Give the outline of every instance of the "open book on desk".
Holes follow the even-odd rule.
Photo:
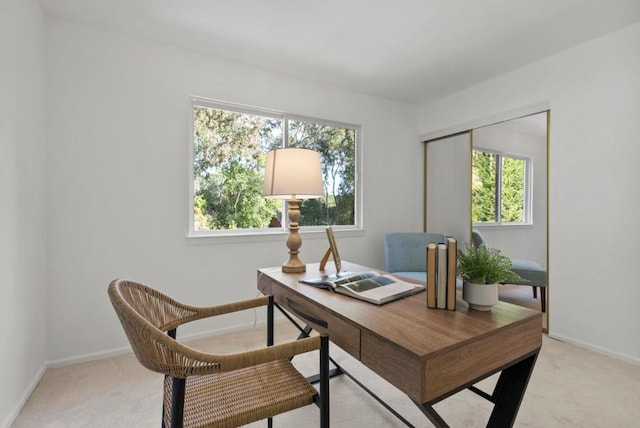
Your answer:
[[[335,292],[376,304],[380,305],[395,300],[417,293],[425,289],[424,285],[406,282],[387,274],[383,275],[377,272],[370,271],[370,272],[341,273],[337,275],[328,275],[317,278],[299,280],[303,283],[321,288],[326,288]]]

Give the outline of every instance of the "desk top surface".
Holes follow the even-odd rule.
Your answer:
[[[398,346],[421,358],[432,357],[511,328],[515,328],[524,324],[535,325],[536,318],[541,336],[541,313],[533,310],[504,302],[500,302],[489,311],[469,310],[467,303],[458,298],[455,312],[442,309],[427,309],[426,304],[426,296],[424,292],[379,306],[297,282],[303,278],[316,278],[324,274],[335,273],[331,271],[319,272],[317,263],[307,265],[307,272],[298,274],[282,273],[280,267],[259,269],[259,286],[264,291],[260,276],[266,276],[333,314]],[[375,270],[367,267],[343,261],[343,270],[353,272]]]

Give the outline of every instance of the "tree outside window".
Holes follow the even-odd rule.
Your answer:
[[[530,192],[528,174],[531,160],[528,158],[474,149],[472,159],[472,220],[473,224],[494,223],[498,224],[509,223],[529,223],[529,198]]]
[[[356,194],[356,127],[328,123],[320,120],[291,118],[287,115],[194,102],[193,114],[193,231],[212,231],[252,229],[265,229],[271,227],[285,227],[286,217],[283,201],[263,198],[262,193],[266,153],[273,149],[287,146],[313,149],[321,153],[325,193],[323,198],[302,201],[299,225],[304,226],[339,225],[355,226]]]
[[[320,152],[325,193],[324,198],[304,201],[301,211],[300,225],[355,225],[355,143],[356,133],[353,129],[298,120],[289,120],[289,146],[310,149]]]

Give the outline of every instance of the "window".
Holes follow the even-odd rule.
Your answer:
[[[531,159],[523,156],[509,155],[498,152],[474,149],[472,160],[472,220],[474,224],[527,224],[531,222],[530,202],[531,198],[530,181]]]
[[[193,144],[192,157],[193,164],[190,215],[190,234],[197,235],[259,233],[275,228],[288,228],[285,201],[262,198],[265,154],[272,149],[283,147],[301,147],[320,151],[325,189],[324,198],[307,200],[301,203],[299,225],[308,227],[332,225],[337,229],[358,227],[358,189],[356,169],[356,152],[359,130],[357,126],[301,117],[280,113],[194,99],[192,103],[192,140]]]

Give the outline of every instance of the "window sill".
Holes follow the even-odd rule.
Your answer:
[[[524,229],[533,228],[535,225],[532,223],[473,223],[472,226],[473,228],[484,229],[490,229],[495,228],[493,229],[506,228],[513,228],[517,229],[520,228]]]
[[[231,233],[215,233],[201,234],[191,233],[186,236],[187,242],[189,246],[216,245],[233,243],[234,244],[285,241],[290,231],[278,228],[277,230],[261,230]],[[303,227],[298,231],[303,240],[327,239],[325,228],[316,228],[307,230]],[[364,229],[359,228],[343,229],[337,229],[334,225],[334,235],[337,237],[360,237],[364,235]]]

